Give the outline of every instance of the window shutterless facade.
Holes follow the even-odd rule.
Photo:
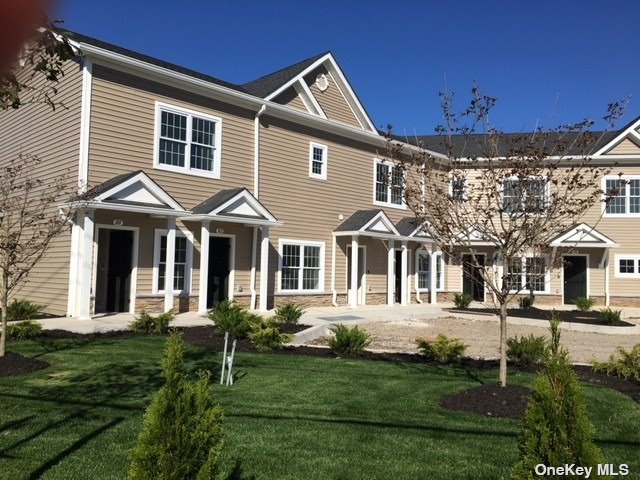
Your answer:
[[[314,143],[310,143],[309,173],[310,178],[325,179],[327,178],[328,158],[328,150],[327,146]]]
[[[173,106],[156,103],[156,130],[154,168],[216,178],[220,178],[221,138],[222,123],[221,119],[205,114]]]
[[[512,179],[504,180],[502,186],[502,211],[504,214],[527,213],[543,213],[546,207],[547,197],[547,187],[545,179],[534,178],[529,179]]]
[[[546,259],[543,257],[526,257],[520,257],[507,259],[504,266],[504,281],[507,282],[510,291],[526,293],[533,289],[533,293],[549,293],[549,284],[550,280],[546,267]]]
[[[620,278],[640,278],[640,255],[630,255],[623,254],[615,256],[615,277]]]
[[[631,177],[627,176],[623,177],[617,176],[612,177],[605,177],[603,180],[603,190],[605,194],[604,216],[640,216],[640,177]]]
[[[406,208],[404,201],[404,174],[401,168],[391,163],[376,159],[374,164],[375,168],[374,173],[374,205],[390,206],[398,208]]]
[[[320,292],[324,290],[324,243],[314,242],[305,242],[289,240],[281,240],[279,247],[280,252],[280,292]]]
[[[175,293],[190,293],[191,281],[192,257],[192,239],[188,237],[182,232],[176,231],[175,242],[174,269],[174,282],[173,289]],[[164,293],[165,287],[166,257],[167,235],[167,230],[156,230],[155,234],[154,251],[154,293]]]
[[[416,253],[416,291],[428,291],[430,283],[431,265],[431,257],[429,252],[425,250],[419,249]],[[436,291],[442,291],[444,286],[444,262],[442,254],[438,253],[436,255]]]

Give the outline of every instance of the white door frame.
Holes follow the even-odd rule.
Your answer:
[[[228,238],[230,239],[229,260],[229,265],[228,288],[227,296],[230,301],[233,301],[234,297],[235,285],[235,255],[236,235],[234,234],[216,233],[214,232],[209,235],[211,237]],[[208,278],[204,279],[200,278],[200,282],[205,281],[208,288]],[[209,246],[209,256],[212,254],[211,243]],[[209,290],[206,287],[205,291]]]
[[[360,271],[360,287],[358,290],[358,305],[366,305],[366,268],[367,262],[366,251],[366,245],[359,245],[358,260],[359,266],[362,261],[363,268],[361,273]],[[351,249],[351,245],[347,245],[347,253],[346,257],[347,263],[347,267],[345,271],[345,279],[347,287],[347,298],[349,298],[350,285],[349,278],[349,270],[352,266],[350,261],[351,257],[350,253]]]

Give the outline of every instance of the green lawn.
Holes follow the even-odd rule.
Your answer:
[[[487,382],[497,381],[497,372],[477,372],[431,366],[270,355],[239,354],[235,363],[241,374],[233,388],[214,386],[214,393],[225,410],[226,468],[229,473],[235,464],[243,473],[238,478],[275,479],[497,479],[506,475],[517,454],[516,438],[521,422],[443,411],[438,405],[439,397]],[[9,349],[52,362],[51,368],[28,376],[0,378],[0,479],[125,479],[128,453],[138,434],[144,409],[161,383],[159,360],[165,340],[156,336],[114,340],[55,340],[13,343]],[[640,428],[640,406],[625,396],[609,389],[584,385],[590,416],[597,429],[596,437],[609,463],[629,463],[631,478],[640,478]],[[220,354],[188,347],[187,364],[190,369],[218,367]],[[526,374],[512,374],[509,381],[529,385],[533,376]]]

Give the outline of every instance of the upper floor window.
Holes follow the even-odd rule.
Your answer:
[[[605,204],[605,215],[636,215],[640,214],[640,178],[621,178],[618,176],[604,179],[604,190],[607,200]]]
[[[451,197],[453,201],[458,202],[462,202],[466,199],[465,192],[465,186],[466,182],[464,178],[460,178],[456,177],[457,178],[452,178],[451,183]]]
[[[398,166],[378,160],[375,160],[375,180],[374,203],[388,206],[392,206],[405,208],[404,201],[404,175],[402,169]]]
[[[543,213],[546,206],[546,183],[544,179],[534,178],[529,179],[509,179],[503,181],[502,190],[502,212],[506,214],[525,213]]]
[[[197,112],[158,103],[156,107],[156,149],[155,164],[156,168],[216,178],[220,178],[221,119]]]
[[[327,179],[327,163],[328,151],[327,146],[314,143],[310,143],[309,176],[313,178],[323,179]]]
[[[306,242],[283,240],[280,245],[280,291],[291,291],[310,292],[323,290],[324,252],[324,243]]]

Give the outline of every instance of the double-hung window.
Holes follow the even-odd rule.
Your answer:
[[[216,178],[220,176],[221,119],[201,113],[158,103],[156,107],[156,145],[155,168]]]
[[[615,276],[619,278],[640,278],[640,255],[623,255],[615,255]]]
[[[465,178],[455,177],[451,179],[451,197],[454,202],[462,202],[466,200],[465,187]]]
[[[175,293],[190,293],[190,283],[192,259],[192,241],[184,233],[176,231],[175,240],[174,267],[174,274],[173,289]],[[163,293],[165,289],[166,263],[167,255],[167,230],[156,230],[155,236],[154,255],[154,289],[156,293]]]
[[[518,257],[507,259],[504,266],[505,271],[504,276],[504,280],[509,287],[509,291],[519,291],[528,292],[532,290],[536,293],[548,293],[549,279],[546,270],[546,261],[545,257],[536,257],[526,256],[524,257]]]
[[[290,241],[282,240],[280,246],[280,257],[281,261],[280,270],[280,291],[318,292],[323,290],[324,254],[324,243]]]
[[[309,173],[309,178],[326,179],[327,177],[327,170],[328,150],[327,146],[314,143],[310,143]]]
[[[431,256],[429,252],[425,250],[418,250],[416,257],[417,291],[428,291],[430,286],[431,264]],[[436,259],[436,290],[440,292],[443,288],[444,280],[444,264],[442,254],[439,253],[435,255]]]
[[[399,207],[404,207],[404,173],[400,167],[391,163],[375,160],[375,181],[374,204]]]
[[[605,177],[604,181],[605,203],[605,215],[626,215],[635,216],[640,215],[640,178],[627,177],[623,178],[617,176],[615,177]]]
[[[504,214],[529,213],[533,213],[538,214],[543,213],[546,207],[547,196],[546,189],[546,180],[538,178],[531,178],[529,179],[512,179],[504,180],[502,186],[502,210]]]

